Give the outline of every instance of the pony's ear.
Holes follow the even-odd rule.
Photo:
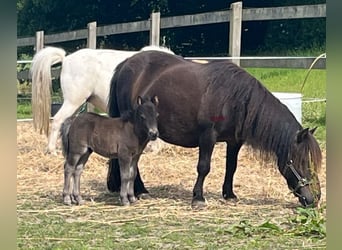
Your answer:
[[[303,129],[297,133],[296,138],[297,143],[300,143],[307,137],[309,132],[309,128],[304,128],[306,129]]]
[[[318,127],[314,127],[314,128],[310,130],[310,133],[313,135],[315,132],[317,128]]]
[[[159,102],[159,100],[157,96],[156,95],[151,98],[151,102],[156,106],[158,106]]]
[[[140,96],[138,96],[137,100],[137,104],[140,105],[142,105],[143,101],[142,97]]]

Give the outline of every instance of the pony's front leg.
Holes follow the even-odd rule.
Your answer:
[[[222,194],[224,199],[228,200],[233,199],[231,200],[236,200],[237,198],[233,191],[233,179],[237,166],[238,153],[242,145],[242,143],[237,143],[229,145],[227,144],[226,165],[226,170],[224,182],[222,190]]]
[[[211,157],[216,141],[216,133],[214,129],[210,128],[205,131],[200,137],[199,142],[199,159],[197,167],[198,176],[193,191],[192,208],[201,208],[206,206],[205,200],[203,196],[203,186],[205,178],[210,171],[210,165]]]
[[[137,201],[137,197],[135,195],[135,189],[134,184],[135,186],[135,181],[138,171],[138,162],[140,158],[142,151],[140,154],[134,157],[133,156],[132,162],[130,166],[129,172],[130,176],[128,194],[128,199],[129,199],[131,203],[135,203]],[[143,198],[145,197],[141,197],[139,198]]]
[[[109,164],[107,176],[107,187],[109,191],[114,192],[119,192],[121,187],[120,167],[118,159],[110,159]],[[148,190],[146,189],[142,180],[139,172],[139,168],[137,166],[137,174],[135,179],[134,186],[135,196],[140,198],[141,199],[145,199],[150,198]]]
[[[121,156],[120,158],[119,156],[120,172],[121,181],[120,194],[120,198],[122,205],[127,206],[129,206],[131,202],[135,202],[136,200],[134,193],[133,185],[134,181],[133,177],[134,175],[134,170],[132,166],[132,158],[127,156],[125,157]]]
[[[67,163],[67,160],[64,165],[64,180],[63,197],[63,203],[67,205],[71,205],[72,201],[71,196],[71,192],[70,187],[71,177],[73,176],[74,170],[74,166]]]

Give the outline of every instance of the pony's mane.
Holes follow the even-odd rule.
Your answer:
[[[132,122],[134,119],[134,111],[132,110],[128,110],[130,111],[125,111],[120,114],[120,119],[124,122]]]
[[[225,94],[222,98],[223,103],[229,103],[229,108],[234,109],[237,123],[236,126],[235,138],[246,142],[246,144],[259,151],[260,155],[263,160],[277,160],[279,166],[285,165],[292,144],[298,131],[303,130],[302,126],[298,123],[294,115],[289,111],[287,107],[283,104],[255,78],[244,70],[233,63],[221,62],[213,62],[208,64],[208,68],[210,68],[212,77],[211,81],[215,89],[221,88],[220,92]],[[303,141],[303,148],[301,157],[308,157],[310,152],[312,162],[316,170],[321,166],[321,152],[318,144],[310,132],[307,140]],[[219,72],[226,74],[224,78],[221,77],[217,74],[213,74],[213,70]],[[226,90],[222,91],[222,86],[226,86]],[[222,78],[227,82],[222,85]],[[230,73],[230,77],[226,76]]]

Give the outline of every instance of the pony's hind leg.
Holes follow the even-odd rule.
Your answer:
[[[68,161],[66,161],[64,165],[64,179],[63,198],[63,203],[67,205],[71,205],[72,203],[71,191],[71,187],[70,183],[74,172],[74,166],[68,163]]]
[[[74,183],[73,187],[72,196],[72,202],[78,205],[82,205],[84,202],[81,195],[80,194],[80,179],[84,166],[84,164],[80,164],[78,165],[77,165],[73,174]]]
[[[57,154],[56,151],[57,142],[60,130],[62,124],[66,119],[74,114],[82,104],[82,103],[83,102],[79,103],[79,107],[77,104],[73,104],[67,101],[64,101],[60,109],[55,115],[52,122],[51,131],[49,135],[47,148],[45,153]]]
[[[83,172],[84,166],[88,159],[91,153],[91,151],[87,151],[84,155],[81,156],[75,169],[73,174],[74,184],[72,195],[73,200],[75,204],[80,205],[84,204],[84,202],[81,195],[80,194],[80,180],[82,172]]]
[[[205,131],[200,137],[199,142],[199,159],[197,167],[198,176],[193,190],[193,194],[192,207],[195,208],[201,208],[206,206],[205,200],[203,196],[203,186],[205,178],[208,174],[210,170],[210,165],[211,157],[216,141],[216,134],[215,130],[210,128]]]

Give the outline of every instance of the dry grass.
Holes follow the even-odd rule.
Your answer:
[[[152,196],[158,199],[173,199],[182,201],[190,204],[192,190],[197,173],[196,168],[198,149],[188,149],[167,144],[159,153],[148,153],[143,155],[139,164],[142,177]],[[17,127],[18,156],[17,161],[17,194],[33,194],[44,189],[48,193],[54,193],[57,197],[61,193],[63,182],[63,157],[60,152],[57,156],[44,154],[47,138],[34,132],[31,122],[20,122]],[[260,163],[251,150],[245,148],[240,152],[234,187],[240,199],[238,203],[240,207],[265,205],[280,206],[285,209],[297,205],[297,199],[290,194],[284,179],[275,167],[270,164]],[[93,153],[88,162],[82,177],[82,190],[85,195],[93,199],[106,192],[107,159]],[[219,142],[215,148],[212,159],[211,170],[205,182],[204,191],[210,205],[221,204],[220,198],[225,169],[225,144]],[[319,176],[322,184],[322,202],[326,202],[326,178],[325,153],[324,153],[322,169]],[[154,190],[169,189],[169,192],[154,193]]]
[[[269,219],[273,221],[283,221],[285,215],[294,214],[294,208],[299,206],[298,200],[289,192],[285,180],[273,165],[260,163],[253,155],[251,151],[245,148],[241,151],[234,183],[235,191],[239,198],[238,202],[234,203],[224,201],[221,197],[221,192],[225,168],[225,144],[217,144],[213,153],[211,169],[204,186],[204,194],[208,203],[207,209],[196,211],[192,210],[190,206],[192,195],[192,190],[196,177],[197,149],[189,149],[168,145],[158,153],[148,153],[143,155],[139,164],[141,174],[147,188],[151,192],[152,199],[139,201],[136,205],[127,208],[119,205],[118,195],[109,193],[106,188],[107,160],[95,154],[91,156],[83,173],[81,181],[81,191],[86,201],[85,205],[69,207],[62,205],[63,169],[64,158],[60,152],[57,156],[44,154],[47,138],[34,131],[32,123],[28,122],[20,122],[17,126],[17,142],[18,146],[17,167],[17,178],[18,216],[20,225],[20,217],[32,215],[53,213],[63,217],[67,223],[78,222],[90,222],[94,224],[111,225],[123,225],[134,220],[148,221],[152,218],[158,217],[161,223],[173,224],[175,219],[184,222],[193,219],[203,222],[214,227],[217,220],[222,220],[226,223],[236,223],[244,218],[249,218],[254,222],[259,223]],[[324,153],[322,170],[319,175],[321,183],[322,193],[321,204],[326,204],[326,175],[325,152]],[[170,228],[162,233],[165,238],[171,233],[190,230],[182,226]],[[24,208],[27,203],[35,204],[33,208]]]

